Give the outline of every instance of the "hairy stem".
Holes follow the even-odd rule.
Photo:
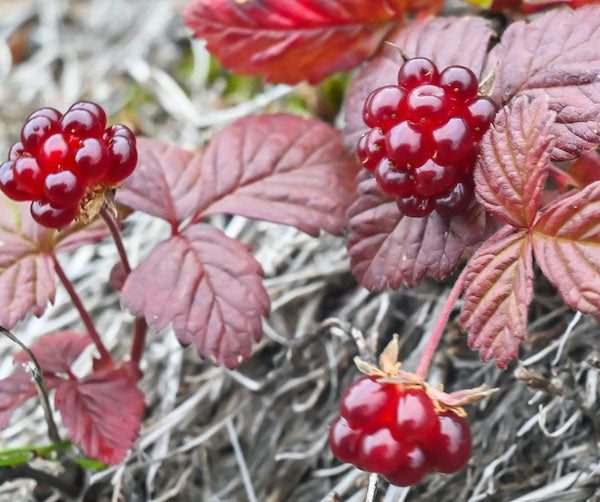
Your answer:
[[[445,303],[438,319],[435,325],[431,336],[422,356],[416,371],[416,375],[420,377],[425,378],[434,354],[446,326],[454,305],[461,294],[463,289],[465,281],[467,266],[461,273],[452,289],[448,298]],[[491,245],[505,237],[517,229],[509,225],[504,225],[483,244],[486,245]]]
[[[131,272],[131,268],[124,245],[119,228],[117,223],[106,209],[102,208],[100,214],[107,226],[111,234],[119,255],[126,278]],[[147,328],[147,323],[143,317],[136,317],[134,325],[134,336],[131,351],[131,358],[139,367],[145,344]]]
[[[35,372],[32,372],[32,377],[41,402],[48,429],[48,435],[52,443],[57,443],[61,441],[56,424],[54,420],[49,400],[47,388],[42,370],[37,359],[31,350],[12,333],[0,325],[0,332],[1,332],[12,341],[18,345],[27,353],[35,368]]]
[[[85,308],[80,298],[76,292],[72,284],[65,274],[55,255],[53,255],[54,267],[57,274],[68,293],[73,303],[79,312],[88,332],[97,348],[100,354],[100,361],[105,364],[109,365],[113,363],[112,358],[103,343],[97,331],[89,314]]]
[[[121,236],[120,231],[118,225],[112,217],[108,212],[104,206],[100,212],[100,214],[107,226],[111,234],[121,260],[126,277],[131,273],[131,269],[126,252]]]
[[[454,305],[462,292],[466,274],[466,268],[465,268],[454,285],[445,303],[433,330],[432,334],[422,356],[416,371],[416,375],[420,377],[425,378],[431,362],[445,328]]]

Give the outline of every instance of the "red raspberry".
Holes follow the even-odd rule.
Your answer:
[[[471,452],[471,436],[469,428],[464,419],[451,412],[447,412],[442,414],[438,417],[440,428],[439,436],[435,438],[431,437],[429,441],[423,444],[424,451],[432,467],[439,472],[448,473],[452,473],[458,471],[466,464]]]
[[[64,115],[52,108],[43,108],[32,113],[27,119],[21,132],[21,141],[14,144],[8,155],[9,161],[0,166],[0,189],[9,197],[16,201],[32,200],[31,215],[41,225],[54,228],[65,226],[76,218],[82,200],[90,190],[97,186],[111,188],[131,174],[137,163],[136,136],[126,127],[118,124],[106,130],[106,114],[100,106],[94,103],[82,101],[74,104]],[[380,140],[383,145],[383,135]]]
[[[465,465],[470,454],[471,438],[468,426],[462,418],[450,411],[438,414],[432,400],[425,391],[419,388],[406,388],[401,384],[379,382],[376,377],[364,377],[350,386],[342,397],[340,405],[340,416],[335,419],[330,428],[329,441],[333,453],[340,460],[351,463],[361,469],[384,475],[389,482],[401,486],[407,486],[418,483],[431,470],[447,473],[455,472]]]
[[[348,388],[342,397],[340,403],[341,415],[354,427],[359,427],[364,430],[371,430],[390,423],[394,420],[395,405],[397,397],[394,388],[376,381],[376,378],[370,377],[364,377],[356,382]]]
[[[425,58],[414,58],[406,61],[398,72],[398,86],[387,86],[374,90],[366,100],[363,111],[363,120],[372,129],[360,138],[357,148],[358,157],[365,168],[375,172],[375,178],[385,192],[396,197],[399,210],[407,217],[424,217],[434,210],[446,216],[453,216],[466,210],[473,198],[472,177],[479,142],[493,120],[497,110],[495,103],[487,97],[477,97],[478,81],[472,70],[462,66],[450,66],[440,73],[433,62]]]
[[[359,461],[358,457],[359,451],[359,444],[363,434],[361,430],[351,428],[346,419],[340,416],[331,424],[329,435],[329,441],[330,447],[334,455],[343,462],[351,463],[355,465],[359,465]]]

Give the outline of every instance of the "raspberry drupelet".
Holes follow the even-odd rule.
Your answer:
[[[371,129],[360,138],[357,147],[357,155],[362,165],[373,172],[378,183],[385,192],[395,197],[399,209],[406,217],[425,217],[434,210],[443,215],[453,216],[465,211],[473,198],[473,182],[472,175],[479,142],[495,117],[497,106],[490,98],[478,95],[478,79],[471,70],[462,66],[450,66],[440,72],[432,61],[421,57],[409,59],[399,68],[398,85],[387,86],[374,90],[366,100],[363,111],[363,120]]]
[[[32,113],[27,119],[21,131],[21,138],[9,151],[8,160],[0,166],[0,189],[10,198],[17,201],[31,201],[31,215],[40,225],[52,228],[62,228],[77,218],[81,204],[89,192],[99,188],[110,189],[129,176],[137,166],[137,152],[135,135],[126,127],[119,124],[106,129],[107,118],[103,109],[95,103],[83,101],[73,104],[64,115],[52,108],[43,108]]]
[[[340,404],[340,414],[331,425],[329,436],[329,444],[334,455],[341,461],[350,463],[361,469],[383,475],[390,483],[400,486],[408,486],[420,482],[428,472],[454,473],[464,467],[471,453],[471,436],[469,428],[464,419],[451,411],[439,412],[434,405],[432,400],[423,389],[378,381],[377,377],[367,376],[358,380],[345,391]]]

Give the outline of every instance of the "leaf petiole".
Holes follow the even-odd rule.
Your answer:
[[[113,365],[112,357],[104,345],[96,329],[90,316],[73,286],[60,265],[55,255],[53,253],[52,258],[54,263],[54,267],[57,274],[63,285],[67,291],[73,303],[79,312],[83,322],[99,352],[102,365],[111,366]]]

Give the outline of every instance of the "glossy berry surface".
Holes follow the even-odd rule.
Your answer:
[[[74,104],[63,114],[52,108],[43,108],[32,113],[23,125],[20,140],[11,147],[7,161],[0,166],[0,188],[9,198],[19,201],[31,201],[31,215],[41,225],[53,228],[60,228],[70,223],[77,217],[80,204],[90,190],[98,186],[113,187],[130,175],[137,165],[137,152],[135,135],[124,125],[115,125],[106,129],[106,114],[100,106],[91,102],[83,101]],[[383,136],[379,141],[383,145]]]
[[[446,473],[453,473],[464,467],[471,453],[471,435],[466,421],[451,411],[440,412],[424,389],[407,387],[400,384],[378,381],[378,377],[371,376],[359,379],[344,392],[340,402],[340,415],[331,423],[329,434],[329,442],[332,452],[339,460],[352,464],[361,469],[383,475],[390,483],[400,486],[408,486],[420,482],[428,472],[436,471]]]
[[[377,182],[384,192],[395,197],[400,212],[408,217],[424,217],[435,211],[446,216],[454,216],[465,211],[473,200],[472,177],[479,142],[495,117],[497,106],[489,97],[477,96],[479,82],[475,74],[468,68],[456,65],[445,68],[440,72],[433,62],[425,58],[411,58],[399,68],[397,86],[386,86],[375,90],[368,96],[363,109],[363,121],[371,129],[360,138],[357,147],[357,155],[363,167],[374,172]]]

